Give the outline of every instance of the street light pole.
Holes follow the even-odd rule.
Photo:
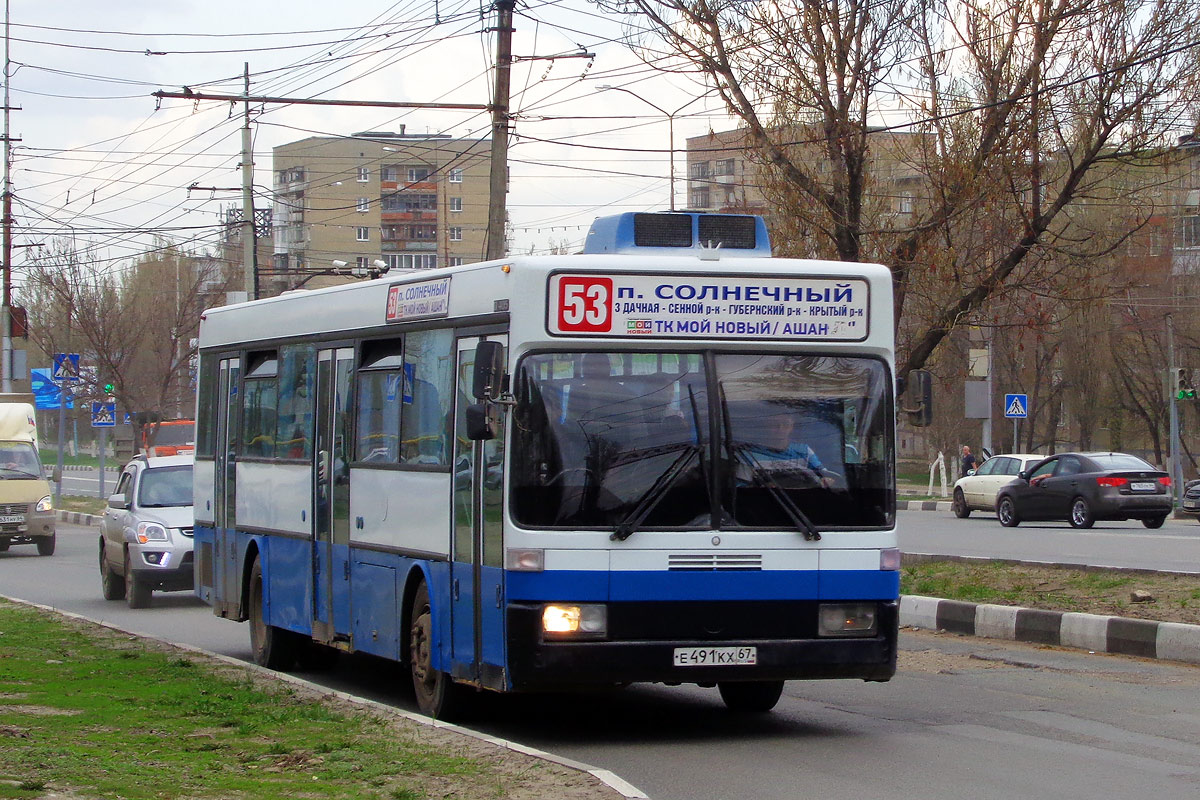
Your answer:
[[[673,112],[669,112],[633,91],[623,87],[603,85],[597,88],[602,91],[610,90],[623,92],[640,100],[661,113],[667,118],[669,131],[669,180],[670,196],[669,203],[671,212],[676,210],[675,197],[674,137],[673,128],[674,117],[685,108],[701,97],[694,97],[678,108]]]

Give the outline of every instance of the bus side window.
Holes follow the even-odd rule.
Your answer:
[[[401,440],[400,463],[444,466],[449,464],[452,399],[451,382],[453,375],[453,332],[449,330],[430,330],[410,334],[406,337],[404,356],[404,376],[403,411],[401,415]]]
[[[315,346],[285,346],[280,349],[278,401],[279,416],[277,424],[278,434],[274,456],[278,458],[311,458],[311,440],[315,403],[313,379],[315,372]]]
[[[274,350],[248,353],[247,360],[248,367],[244,377],[243,410],[241,421],[242,443],[241,456],[273,458],[276,438],[277,406],[277,356]]]

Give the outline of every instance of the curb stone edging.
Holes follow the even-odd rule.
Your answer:
[[[373,711],[406,719],[424,725],[444,729],[509,750],[554,763],[570,769],[590,775],[629,800],[649,800],[648,795],[610,771],[515,742],[499,738],[372,700],[359,697],[320,685],[290,674],[271,670],[253,663],[216,653],[191,645],[175,643],[151,634],[128,630],[109,622],[95,620],[75,613],[5,595],[0,596],[8,600],[73,619],[95,624],[121,633],[155,641],[184,651],[196,653],[230,665],[254,671],[281,681],[301,686],[320,694],[335,697]]]
[[[965,635],[1066,647],[1200,665],[1200,625],[1156,621],[1081,613],[1053,611],[989,604],[976,604],[960,601],[904,594],[901,598],[900,626],[938,630]]]
[[[918,500],[902,501],[898,500],[896,506],[898,511],[953,511],[952,501]]]
[[[75,512],[59,509],[56,512],[56,520],[70,524],[84,526],[98,525],[102,519],[100,516],[88,514],[81,512]]]

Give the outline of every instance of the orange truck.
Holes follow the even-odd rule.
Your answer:
[[[164,456],[195,453],[195,421],[191,419],[174,419],[145,423],[141,429],[141,445],[140,454],[148,456]]]

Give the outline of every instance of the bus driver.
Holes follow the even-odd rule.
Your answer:
[[[832,488],[835,482],[834,476],[827,471],[815,451],[806,444],[793,441],[792,437],[795,427],[795,416],[789,413],[776,413],[768,416],[762,421],[763,440],[747,447],[749,453],[763,470],[770,472],[780,471],[805,470],[814,473],[823,488]]]

